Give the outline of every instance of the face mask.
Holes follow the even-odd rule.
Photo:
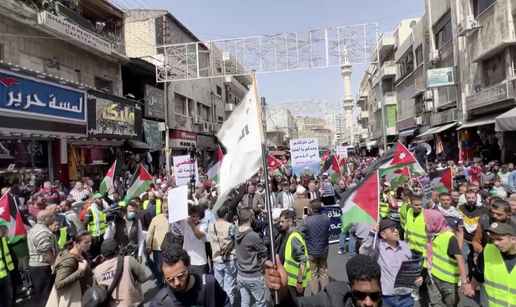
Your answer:
[[[127,212],[126,216],[128,220],[129,219],[130,220],[134,218],[135,214],[135,212]]]

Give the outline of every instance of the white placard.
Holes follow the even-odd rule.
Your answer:
[[[188,196],[187,198],[188,191],[188,187],[185,185],[172,189],[168,191],[168,201],[169,219],[169,223],[173,223],[188,218]]]
[[[195,174],[195,179],[198,184],[199,182],[199,178],[197,160],[192,168],[190,157],[189,155],[184,155],[182,156],[174,156],[173,158],[174,170],[176,185],[179,186],[187,185],[190,181],[192,177],[192,170]]]
[[[318,173],[320,168],[319,166],[320,156],[319,158],[318,138],[305,138],[303,139],[296,139],[290,140],[291,160],[292,165],[293,173],[297,175],[304,171],[308,171],[307,168],[313,172]]]
[[[337,146],[336,150],[338,155],[340,159],[346,159],[348,158],[348,154],[347,147],[345,146]]]

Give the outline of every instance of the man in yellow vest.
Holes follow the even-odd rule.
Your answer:
[[[426,251],[427,239],[426,226],[423,214],[423,204],[422,197],[420,196],[413,195],[410,200],[411,204],[409,209],[407,211],[407,216],[405,228],[405,240],[409,245],[410,251],[411,249],[413,259],[420,259],[426,256]],[[416,299],[418,296],[418,291],[414,291],[413,295]],[[422,276],[424,277],[426,273],[425,269],[423,269]],[[426,267],[426,261],[423,266]]]
[[[150,213],[152,217],[159,215],[162,211],[162,205],[161,200],[156,198],[154,191],[149,191],[147,195],[148,195],[148,200],[143,201],[143,209]]]
[[[83,222],[83,228],[87,230],[91,234],[92,238],[90,249],[90,254],[92,259],[100,255],[100,248],[104,239],[104,234],[106,230],[106,215],[103,211],[103,198],[102,194],[98,193],[92,196],[93,201],[88,208],[85,216]]]
[[[288,280],[287,285],[292,289],[296,296],[300,297],[304,296],[304,290],[308,282],[311,278],[306,243],[299,231],[293,227],[295,216],[293,211],[289,210],[283,210],[280,216],[280,227],[288,233],[285,245],[285,259],[283,265],[287,273]]]
[[[410,198],[412,197],[413,193],[410,189],[404,189],[402,193],[402,205],[399,210],[400,216],[400,227],[401,225],[400,238],[402,240],[404,240],[405,236],[405,230],[407,218],[407,212],[410,207]]]
[[[382,219],[390,217],[389,216],[389,196],[391,192],[391,184],[388,182],[384,182],[382,186],[382,190],[380,193],[380,216]]]
[[[13,300],[13,290],[10,273],[14,268],[14,264],[9,251],[7,243],[8,228],[10,224],[3,219],[0,218],[0,293],[2,294],[0,304],[0,306],[4,306],[11,307]]]
[[[486,298],[480,301],[489,301],[489,307],[516,306],[516,230],[508,224],[504,223],[494,223],[486,230],[489,235],[492,243],[488,243],[477,258],[477,266],[473,273],[473,277],[470,283],[462,287],[462,291],[466,296],[473,297],[475,294],[475,289],[484,284]]]
[[[50,231],[53,233],[56,238],[56,240],[60,250],[64,250],[63,249],[70,237],[68,233],[68,228],[66,227],[60,228],[60,224],[58,220],[55,220],[53,224],[49,226]]]
[[[428,272],[426,276],[426,284],[428,288],[429,306],[458,306],[459,300],[459,293],[458,284],[464,285],[468,283],[468,274],[460,246],[457,237],[439,210],[424,210],[423,214],[424,216],[428,238],[432,245],[431,249],[427,250],[426,261]]]

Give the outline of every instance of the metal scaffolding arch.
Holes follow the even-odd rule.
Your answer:
[[[208,41],[156,46],[156,76],[157,82],[165,82],[249,75],[253,70],[258,74],[296,71],[322,68],[339,67],[342,63],[343,50],[347,50],[349,60],[352,65],[373,63],[377,60],[374,51],[378,37],[377,23],[369,23],[354,25],[315,29],[306,31]]]

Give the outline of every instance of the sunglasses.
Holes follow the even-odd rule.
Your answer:
[[[353,290],[351,293],[353,297],[357,300],[362,301],[366,299],[368,296],[372,301],[376,302],[381,300],[382,293],[380,291],[378,292],[364,292],[356,290]]]

